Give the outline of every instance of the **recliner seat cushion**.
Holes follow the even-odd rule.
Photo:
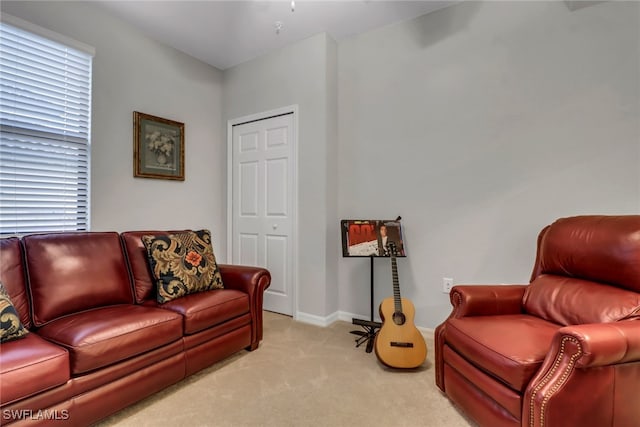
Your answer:
[[[19,340],[3,343],[0,348],[0,374],[2,378],[0,382],[0,400],[2,405],[28,397],[66,383],[70,379],[69,358],[69,353],[63,348],[45,340],[36,334],[32,333]]]
[[[550,345],[553,336],[560,326],[535,317],[524,314],[515,315],[481,316],[448,319],[446,332],[448,344],[468,361],[486,373],[498,379],[516,391],[523,391],[544,360]]]
[[[527,288],[523,303],[524,309],[527,313],[564,326],[580,324],[612,322],[636,317],[640,318],[640,294],[612,286],[574,278],[548,274],[544,274],[537,277]]]
[[[83,312],[61,318],[49,323],[40,329],[38,333],[49,340],[63,346],[69,351],[72,374],[76,375],[107,366],[170,343],[182,338],[182,317],[178,314],[168,310],[131,305],[117,305]]]

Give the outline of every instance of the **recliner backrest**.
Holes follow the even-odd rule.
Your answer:
[[[562,325],[607,322],[640,317],[640,215],[620,216],[580,216],[560,219],[542,230],[539,237],[536,263],[534,267],[532,281],[525,293],[523,304],[526,312]]]
[[[606,216],[594,216],[578,216],[559,219],[542,231],[539,241],[537,265],[533,268],[536,275],[547,274],[578,278],[612,285],[640,293],[640,215]]]

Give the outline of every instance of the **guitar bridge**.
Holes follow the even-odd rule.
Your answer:
[[[390,341],[390,346],[393,347],[412,348],[414,347],[414,344],[411,342],[398,342],[392,341],[391,343]]]

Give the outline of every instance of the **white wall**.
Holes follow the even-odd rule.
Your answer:
[[[450,312],[449,296],[441,292],[442,277],[453,277],[456,283],[527,283],[533,263],[538,230],[558,217],[580,214],[612,214],[639,213],[640,201],[640,4],[633,2],[603,2],[571,12],[564,2],[466,2],[402,24],[390,26],[339,43],[339,105],[340,177],[339,214],[345,218],[403,218],[408,258],[398,260],[402,294],[416,304],[416,325],[435,328]],[[365,314],[369,313],[369,261],[358,259],[340,259],[340,310]],[[381,298],[392,295],[389,261],[376,260],[376,308]]]
[[[337,310],[337,259],[327,227],[335,221],[337,201],[334,178],[327,177],[329,171],[335,171],[336,158],[329,158],[336,155],[336,96],[330,94],[337,85],[336,69],[329,70],[336,60],[337,52],[334,41],[324,34],[320,34],[295,44],[224,71],[223,119],[225,123],[229,120],[296,104],[299,109],[298,169],[299,173],[298,196],[298,260],[299,268],[298,295],[298,317],[313,322],[322,323],[327,315]]]
[[[326,266],[326,303],[324,317],[338,312],[340,308],[340,299],[338,269],[338,263],[341,256],[341,242],[338,209],[339,203],[339,195],[338,188],[340,184],[338,172],[339,154],[338,119],[338,45],[331,39],[327,44],[326,81],[327,102],[326,107],[327,124],[326,145],[327,143],[325,170],[327,184],[325,208],[326,212],[326,245],[325,249],[327,261]]]
[[[127,24],[111,15],[92,2],[12,2],[2,1],[2,11],[95,47],[96,51],[93,63],[92,126],[91,221],[92,230],[107,230],[205,228],[211,229],[219,258],[224,258],[226,251],[226,231],[225,226],[226,204],[225,147],[222,141],[221,116],[222,79],[220,71],[185,54],[149,39]],[[133,178],[133,149],[132,114],[134,110],[185,123],[185,182],[150,179]]]
[[[339,223],[340,218],[403,218],[409,257],[398,260],[402,293],[416,304],[418,326],[435,327],[450,311],[448,296],[440,292],[442,276],[453,277],[456,282],[528,282],[538,230],[557,217],[587,213],[638,213],[640,209],[640,4],[633,2],[605,2],[571,12],[564,2],[469,2],[337,43],[322,34],[222,72],[151,40],[90,2],[1,2],[1,10],[95,47],[92,128],[92,225],[94,230],[201,227],[212,229],[219,259],[226,255],[226,122],[230,119],[294,104],[299,105],[300,245],[299,309],[310,321],[369,314],[369,260],[340,258]],[[136,110],[186,123],[186,182],[177,182],[132,178],[132,112]],[[391,294],[390,268],[387,260],[376,260],[376,302]]]

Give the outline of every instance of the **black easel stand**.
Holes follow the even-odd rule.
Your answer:
[[[370,287],[371,298],[370,303],[371,316],[369,321],[353,318],[351,323],[361,326],[365,331],[356,330],[350,332],[360,337],[356,339],[356,347],[360,347],[362,344],[367,343],[366,350],[367,353],[372,353],[375,337],[382,324],[379,322],[374,322],[374,257],[370,256],[370,276],[371,280]]]

